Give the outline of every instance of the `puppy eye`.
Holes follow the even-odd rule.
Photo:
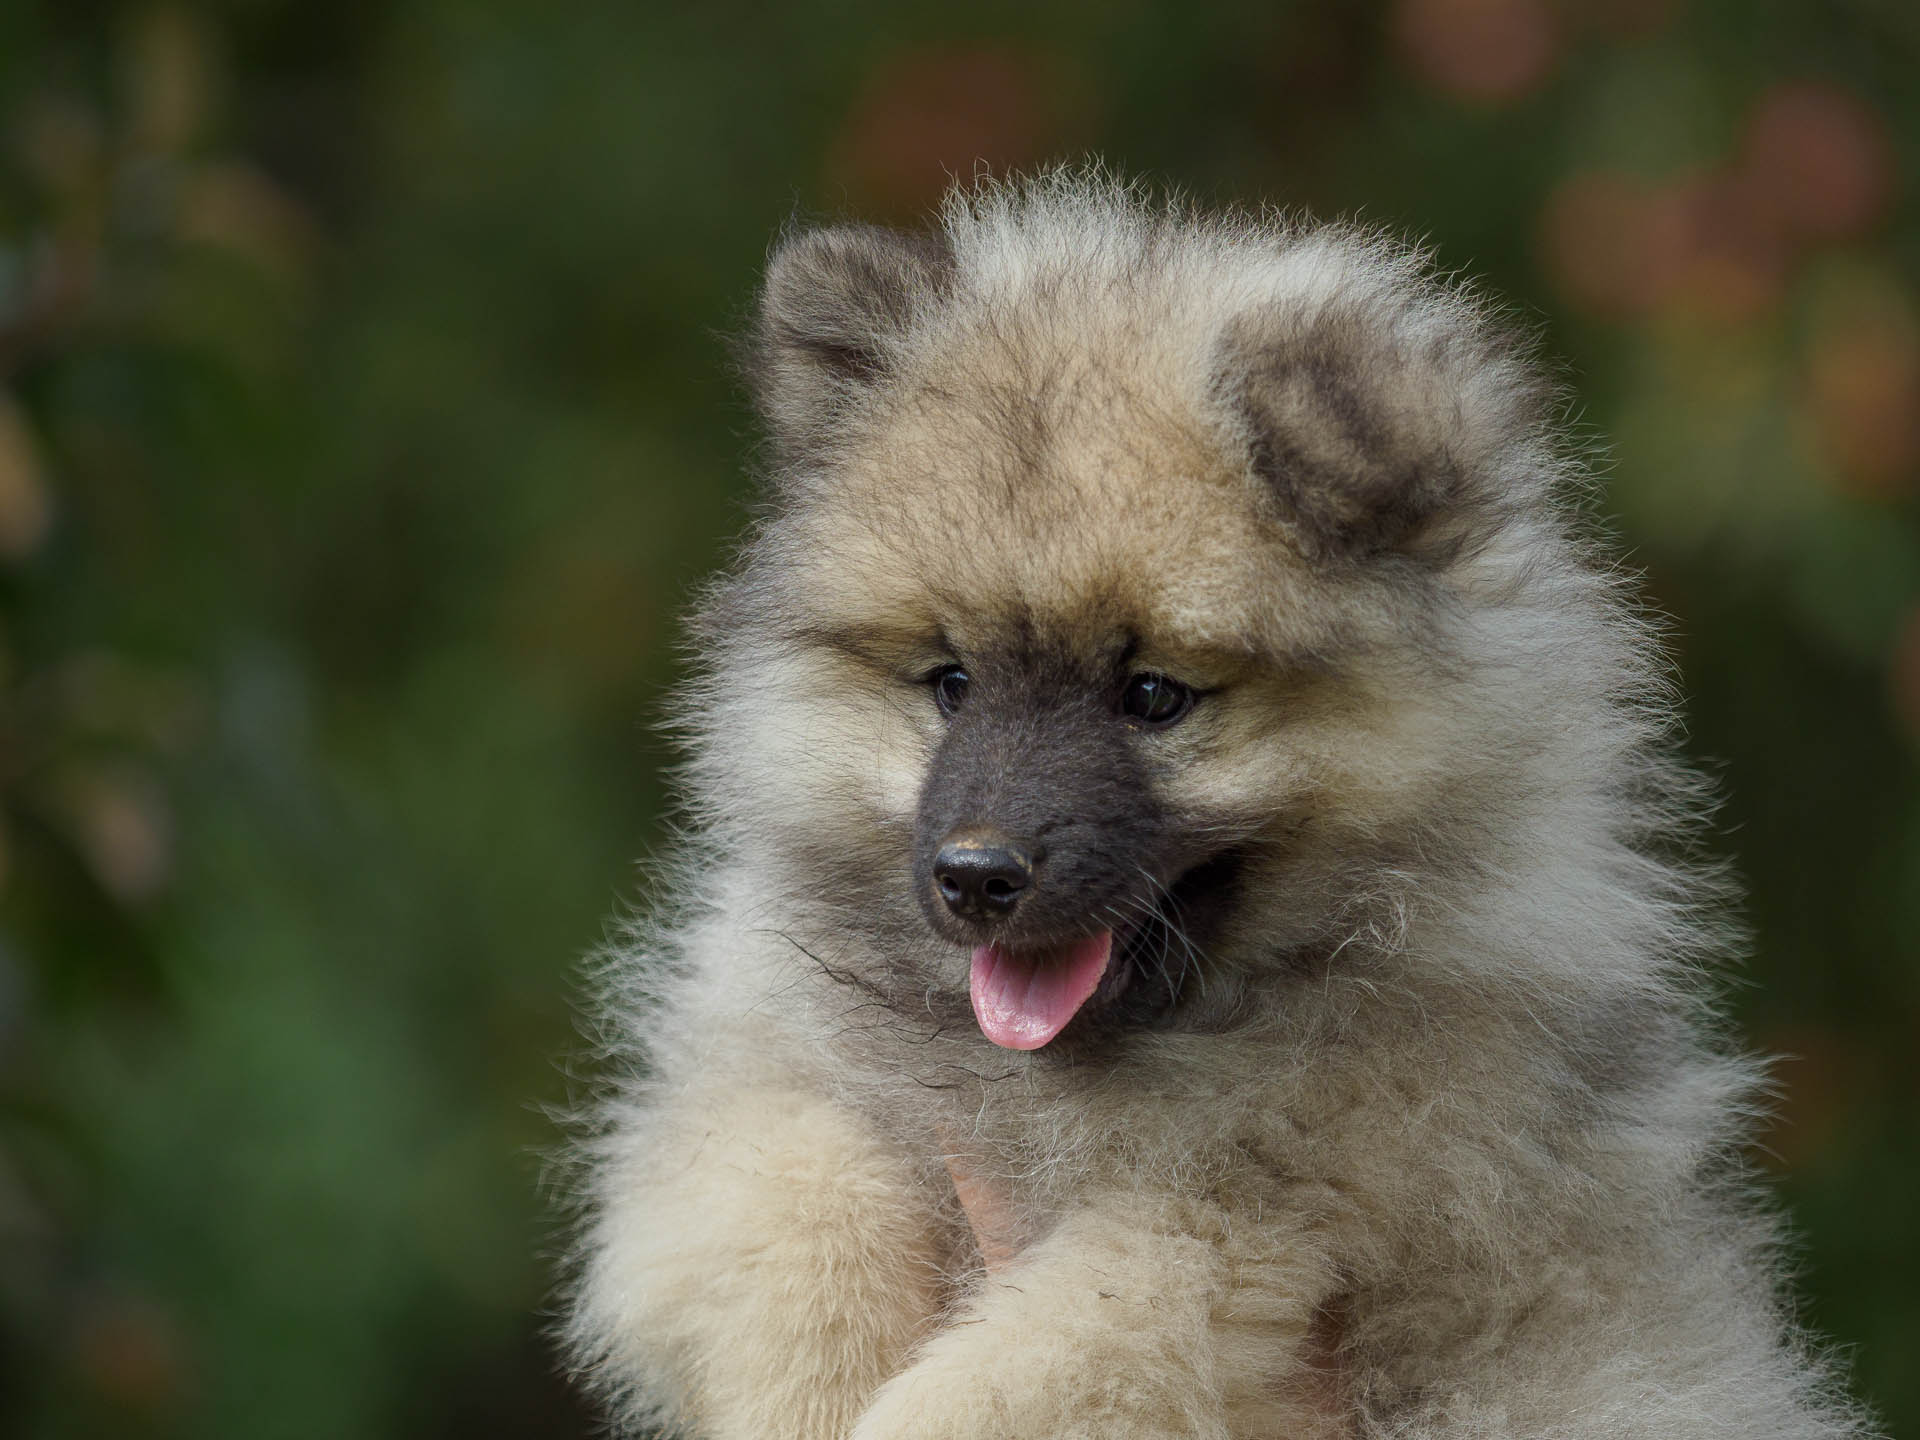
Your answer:
[[[958,712],[965,698],[970,683],[968,673],[960,665],[948,665],[933,671],[928,678],[933,689],[937,705],[943,714],[951,716]]]
[[[1121,707],[1124,715],[1152,725],[1160,726],[1169,724],[1183,717],[1192,707],[1194,696],[1190,688],[1167,676],[1153,673],[1142,673],[1131,677],[1122,696]]]

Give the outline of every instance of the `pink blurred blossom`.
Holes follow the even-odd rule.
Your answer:
[[[1595,170],[1577,173],[1561,183],[1549,197],[1540,221],[1540,259],[1554,288],[1571,306],[1611,320],[1636,319],[1658,310],[1681,311],[1724,322],[1739,322],[1766,310],[1779,299],[1785,280],[1785,258],[1768,225],[1756,214],[1743,191],[1724,174],[1708,173],[1655,182],[1619,173]]]
[[[1029,166],[1067,148],[1078,127],[1072,123],[1083,93],[1058,68],[1038,57],[1001,48],[905,54],[888,60],[870,77],[829,154],[828,174],[864,205],[903,214],[922,212],[936,203],[952,176],[968,177],[983,165],[998,173]]]
[[[1749,113],[1736,171],[1752,202],[1789,237],[1811,241],[1842,239],[1860,234],[1885,212],[1897,186],[1891,145],[1881,119],[1857,97],[1839,88],[1815,82],[1794,82],[1775,86],[1762,94]]]
[[[1432,88],[1457,101],[1494,106],[1512,103],[1538,90],[1549,76],[1560,54],[1561,37],[1554,12],[1541,0],[1398,0],[1391,15],[1392,32],[1411,66]]]

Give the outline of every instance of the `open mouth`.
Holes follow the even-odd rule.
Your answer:
[[[1004,1048],[1031,1052],[1049,1044],[1083,1011],[1108,1012],[1129,992],[1138,990],[1148,1011],[1170,1010],[1178,1000],[1189,972],[1198,959],[1190,937],[1171,923],[1163,908],[1155,906],[1121,926],[1059,944],[1016,948],[995,941],[972,950],[969,989],[974,1015],[985,1038]],[[1191,869],[1167,894],[1176,908],[1231,883],[1236,857],[1222,856]]]
[[[1003,1048],[1026,1051],[1040,1048],[1055,1038],[1094,995],[1113,966],[1115,933],[1105,929],[1089,937],[1059,946],[1017,951],[995,942],[974,948],[971,961],[970,994],[976,1018],[985,1037]]]

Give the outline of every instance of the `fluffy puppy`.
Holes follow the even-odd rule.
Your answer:
[[[1412,252],[1351,228],[1186,214],[1090,173],[957,191],[931,234],[840,227],[791,235],[774,254],[749,348],[772,458],[767,510],[695,621],[701,671],[684,696],[690,833],[658,921],[609,958],[607,1004],[624,1073],[588,1141],[589,1203],[568,1327],[580,1367],[628,1424],[719,1440],[1047,1437],[1844,1437],[1858,1425],[1791,1329],[1768,1220],[1738,1159],[1757,1074],[1715,1040],[1695,968],[1719,948],[1712,879],[1683,855],[1699,792],[1673,758],[1666,671],[1654,639],[1571,508],[1582,478],[1553,429],[1544,388],[1512,338]],[[993,1199],[1015,1259],[988,1272],[955,1194],[952,1170]]]

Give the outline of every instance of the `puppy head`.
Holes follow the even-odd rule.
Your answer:
[[[1201,223],[1145,209],[1124,191],[1061,180],[956,201],[935,239],[862,228],[793,237],[773,259],[756,334],[759,396],[779,456],[771,515],[708,610],[704,634],[719,654],[702,695],[696,787],[733,845],[812,912],[841,964],[906,1006],[966,1010],[995,1044],[1059,1053],[1156,1025],[1227,1025],[1276,984],[1362,934],[1391,930],[1409,865],[1483,862],[1504,844],[1499,817],[1520,812],[1589,674],[1568,662],[1550,612],[1585,603],[1540,579],[1566,570],[1537,385],[1508,342],[1404,252],[1352,232]]]

